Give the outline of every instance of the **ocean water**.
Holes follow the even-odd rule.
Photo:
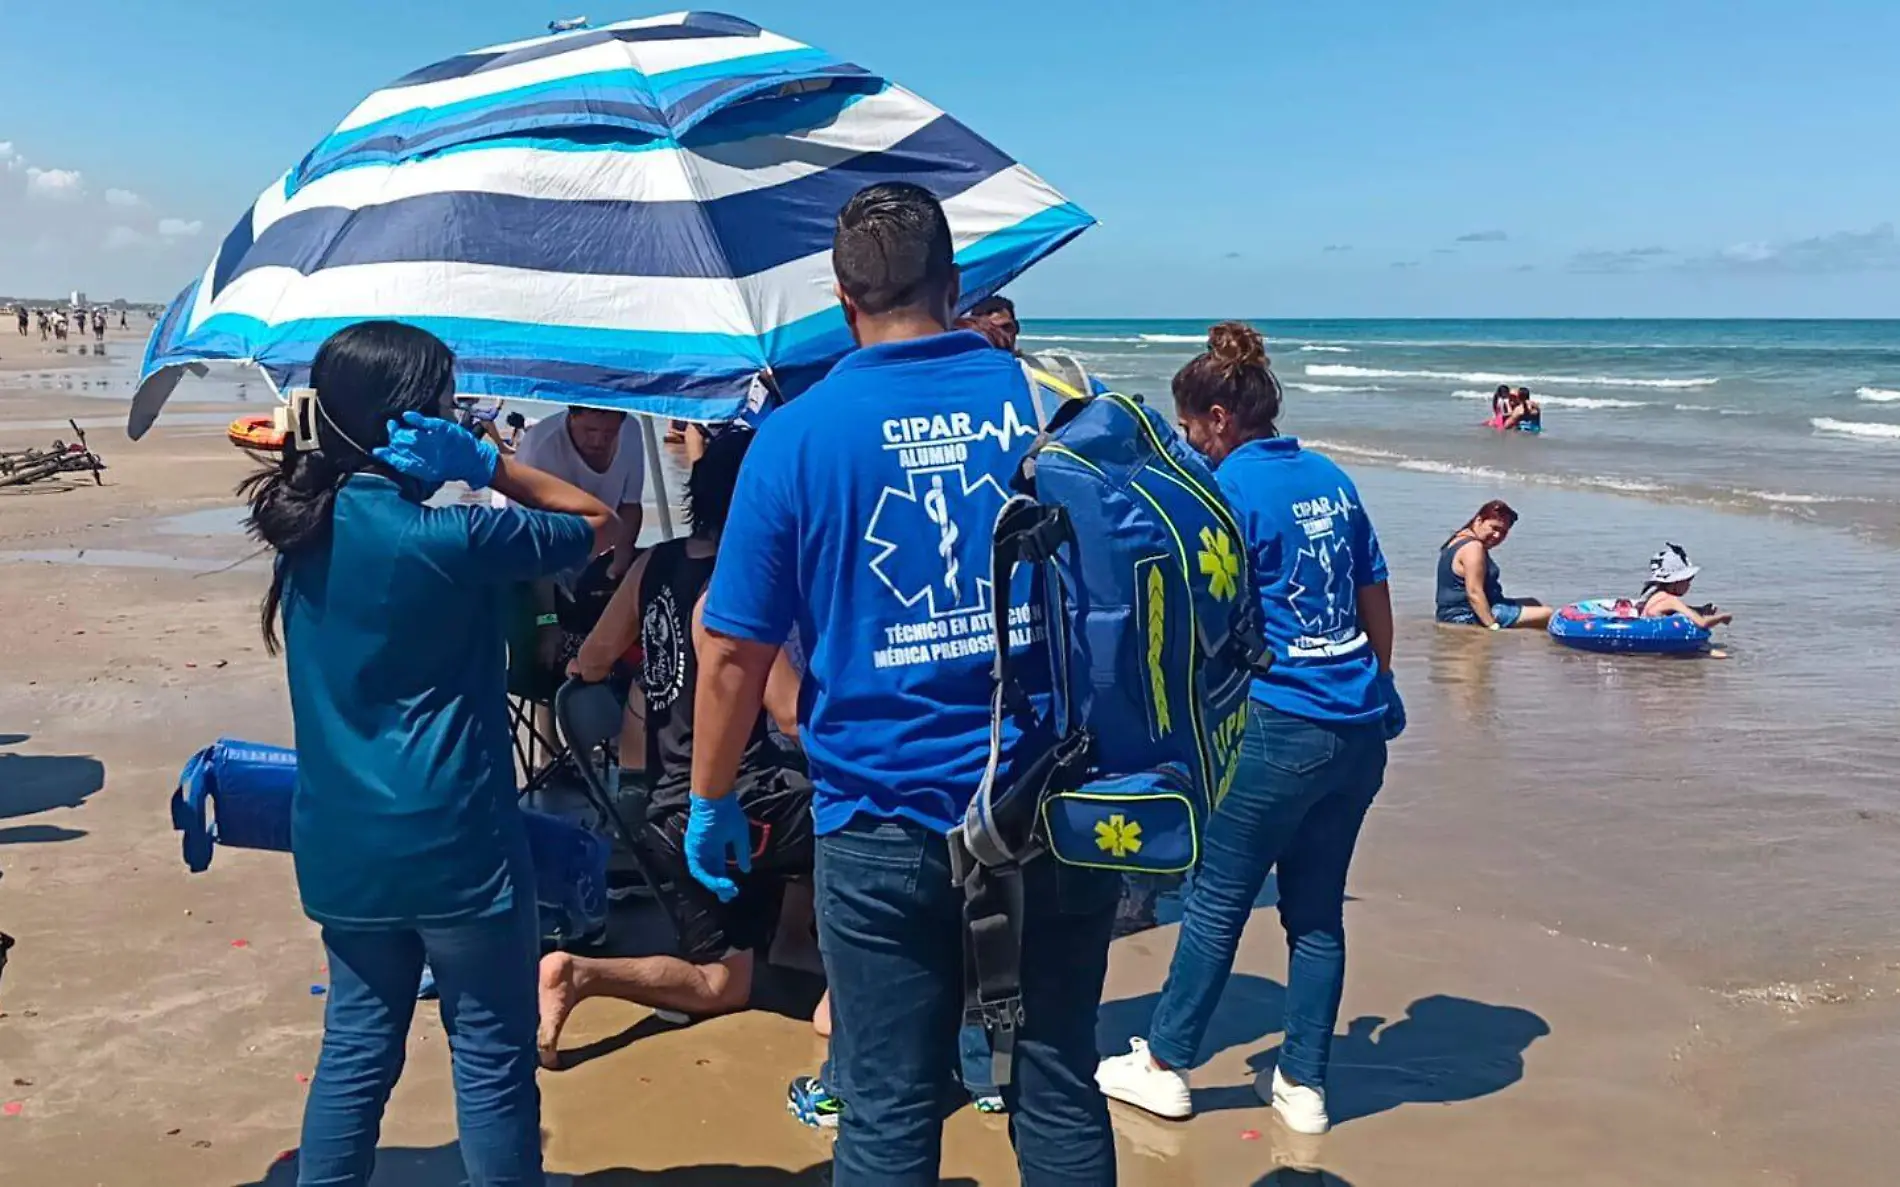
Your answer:
[[[1281,427],[1329,453],[1354,474],[1391,566],[1398,629],[1396,669],[1411,715],[1353,867],[1353,891],[1534,924],[1586,946],[1633,952],[1705,994],[1726,1051],[1776,1090],[1771,1121],[1783,1133],[1876,1132],[1899,1075],[1865,1035],[1900,1033],[1900,665],[1889,592],[1900,587],[1900,322],[1260,321],[1288,397]],[[1479,504],[1505,497],[1524,517],[1498,556],[1507,592],[1557,603],[1639,592],[1649,556],[1665,541],[1680,542],[1705,569],[1694,591],[1738,616],[1717,638],[1727,657],[1598,656],[1567,650],[1542,634],[1437,627],[1431,618],[1436,549]],[[1203,343],[1200,322],[1037,322],[1026,325],[1024,348],[1075,351],[1113,384],[1170,411],[1169,378]],[[1529,385],[1545,405],[1543,435],[1498,434],[1482,426],[1496,384]],[[1855,1173],[1815,1181],[1878,1181]]]
[[[1900,543],[1900,321],[1323,320],[1257,322],[1288,395],[1283,428],[1362,464],[1590,489],[1817,520]],[[1032,321],[1025,324],[1023,348],[1075,352],[1110,383],[1166,406],[1170,378],[1204,343],[1205,323],[1189,321]],[[1496,434],[1483,427],[1491,391],[1500,383],[1529,386],[1545,408],[1543,435]]]

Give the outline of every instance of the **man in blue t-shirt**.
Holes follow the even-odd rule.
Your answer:
[[[1037,430],[1037,406],[1020,363],[973,332],[948,332],[960,292],[950,230],[938,201],[916,185],[882,183],[857,194],[839,216],[833,255],[839,296],[860,347],[815,387],[767,419],[742,472],[704,612],[688,855],[695,877],[723,895],[728,855],[744,863],[745,823],[728,793],[774,657],[795,627],[808,656],[799,715],[814,786],[817,910],[834,1020],[830,1072],[844,1101],[833,1180],[840,1187],[937,1183],[943,1088],[955,1063],[962,1010],[962,895],[951,879],[946,835],[961,818],[984,772],[991,717],[989,540],[1010,476]],[[1016,1044],[1015,1083],[1006,1090],[1024,1183],[1112,1184],[1115,1158],[1106,1110],[1094,1084],[1094,1028],[1119,882],[1111,875],[1038,861],[1026,871],[1022,977],[1027,1022]],[[1009,599],[1013,649],[1043,646],[1025,580]]]

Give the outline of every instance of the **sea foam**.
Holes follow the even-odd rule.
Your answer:
[[[1870,402],[1883,403],[1900,402],[1900,390],[1885,389],[1871,386],[1864,386],[1857,389],[1856,394],[1860,400]]]
[[[1305,369],[1307,376],[1320,378],[1421,379],[1473,383],[1549,384],[1563,386],[1600,386],[1630,388],[1687,389],[1713,386],[1720,381],[1717,377],[1672,378],[1634,378],[1610,376],[1574,376],[1509,374],[1503,373],[1391,370],[1340,364],[1308,364]]]
[[[1612,398],[1577,397],[1552,395],[1535,395],[1533,400],[1545,406],[1584,410],[1641,408],[1650,406],[1647,402]],[[1494,393],[1468,389],[1463,389],[1451,393],[1456,398],[1470,400],[1491,400]]]
[[[1809,423],[1817,432],[1866,439],[1877,439],[1900,440],[1900,424],[1893,424],[1877,422],[1851,422],[1828,418],[1812,418]]]

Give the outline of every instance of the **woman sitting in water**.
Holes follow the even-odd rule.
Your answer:
[[[1502,591],[1500,569],[1490,553],[1505,541],[1519,517],[1503,500],[1493,500],[1483,505],[1469,523],[1442,544],[1437,573],[1436,616],[1439,622],[1453,625],[1480,626],[1495,630],[1517,627],[1538,628],[1547,626],[1554,612],[1536,599],[1505,597]]]
[[[1644,618],[1657,618],[1678,615],[1686,616],[1705,630],[1733,622],[1733,614],[1719,611],[1713,604],[1698,607],[1689,605],[1683,599],[1701,568],[1691,562],[1682,546],[1670,542],[1651,559],[1648,582],[1635,604],[1638,615]]]

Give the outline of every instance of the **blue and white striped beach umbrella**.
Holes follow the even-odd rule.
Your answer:
[[[206,361],[254,362],[279,389],[304,383],[317,346],[339,327],[368,318],[394,318],[432,330],[457,352],[461,393],[609,407],[706,422],[736,416],[760,375],[794,396],[852,347],[832,286],[830,247],[836,213],[860,187],[886,179],[918,182],[943,200],[956,240],[966,305],[994,292],[1093,223],[1092,217],[968,128],[890,80],[734,17],[693,12],[623,22],[474,51],[416,71],[368,97],[246,211],[205,270],[163,313],[146,352],[129,431],[142,436],[183,373]]]

